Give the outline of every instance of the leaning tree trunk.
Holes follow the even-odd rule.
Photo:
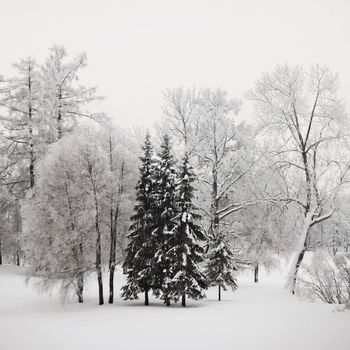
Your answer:
[[[304,247],[299,253],[297,257],[297,260],[295,265],[295,269],[293,277],[292,294],[294,295],[296,291],[297,279],[298,272],[305,254],[306,250],[306,246],[304,246]]]
[[[302,158],[304,166],[305,177],[306,191],[306,203],[303,229],[302,230],[300,239],[295,256],[290,278],[292,279],[291,284],[291,290],[292,294],[295,294],[296,290],[298,272],[302,262],[306,250],[309,233],[312,223],[312,218],[315,211],[310,212],[311,200],[312,189],[311,188],[311,178],[308,165],[307,153],[305,150],[305,146],[303,146],[302,154]]]
[[[304,223],[300,239],[294,259],[294,260],[291,265],[292,269],[290,273],[291,282],[290,280],[291,286],[290,285],[292,294],[295,294],[296,291],[297,279],[298,272],[305,254],[307,247],[307,242],[309,234],[310,229],[313,223],[312,218],[314,214],[314,210],[311,212],[307,212],[304,219]]]
[[[254,282],[257,283],[258,283],[259,279],[259,263],[256,263],[254,270]]]

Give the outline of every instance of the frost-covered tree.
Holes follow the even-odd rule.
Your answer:
[[[233,99],[229,99],[226,92],[218,89],[214,91],[207,89],[202,91],[200,98],[200,110],[201,114],[199,130],[200,144],[196,149],[195,154],[198,160],[198,173],[201,186],[202,202],[202,208],[210,225],[210,230],[213,234],[220,229],[220,224],[232,214],[249,205],[249,198],[237,198],[235,191],[241,184],[245,176],[251,169],[254,163],[254,153],[249,151],[243,136],[245,132],[241,132],[239,127],[235,125],[233,116],[239,112],[240,106],[240,101]]]
[[[221,301],[221,288],[225,291],[227,290],[227,286],[231,287],[233,291],[237,289],[236,275],[237,267],[235,261],[234,253],[231,245],[226,236],[222,233],[218,233],[216,236],[212,237],[209,246],[209,251],[207,259],[207,263],[206,272],[207,277],[211,286],[218,286],[218,300]]]
[[[151,238],[155,225],[155,212],[154,195],[155,187],[154,178],[155,166],[153,156],[153,148],[151,142],[150,135],[147,134],[142,149],[144,154],[140,157],[141,163],[139,170],[140,176],[136,188],[136,204],[134,208],[134,215],[131,217],[132,223],[130,227],[131,232],[128,236],[129,241],[127,249],[127,255],[124,264],[124,268],[127,274],[127,283],[122,289],[122,297],[125,299],[137,299],[139,293],[143,292],[145,296],[145,305],[149,305],[149,292],[153,285],[154,277],[152,269],[153,258],[155,253],[154,241]]]
[[[7,158],[8,156],[7,171],[11,175],[6,182],[6,186],[9,186],[12,192],[16,192],[16,197],[23,197],[26,190],[34,186],[35,178],[35,162],[37,157],[40,153],[40,147],[43,143],[40,132],[40,125],[42,124],[41,101],[41,82],[39,76],[37,64],[33,58],[29,57],[18,61],[20,62],[13,65],[18,73],[15,77],[6,80],[6,84],[2,91],[2,95],[0,101],[0,106],[3,108],[5,115],[2,119],[2,132],[3,146],[6,150]]]
[[[206,240],[203,230],[198,223],[200,218],[193,203],[194,191],[193,183],[195,180],[195,175],[193,169],[189,163],[189,158],[187,152],[184,157],[182,166],[180,171],[176,199],[179,213],[176,225],[170,233],[169,238],[167,242],[168,250],[165,254],[171,265],[170,271],[171,279],[168,287],[169,297],[176,302],[181,298],[182,302],[182,306],[186,307],[186,295],[191,298],[198,299],[205,297],[204,291],[207,287],[207,282],[206,278],[202,273],[199,265],[203,262],[204,249],[201,244]]]
[[[247,264],[254,269],[254,282],[259,282],[259,268],[263,267],[268,270],[278,267],[278,261],[275,255],[283,253],[287,250],[286,239],[287,232],[284,223],[285,218],[283,210],[274,204],[262,202],[248,208],[238,216],[240,234],[238,235],[243,246],[242,252],[242,256]]]
[[[295,293],[295,285],[299,268],[307,249],[311,230],[316,225],[330,218],[336,210],[334,206],[336,197],[343,183],[347,182],[348,160],[348,151],[343,142],[348,130],[343,103],[337,95],[338,85],[338,78],[326,67],[314,66],[308,71],[299,66],[290,67],[285,65],[278,67],[270,73],[265,73],[257,82],[255,88],[247,93],[247,97],[254,103],[258,125],[259,137],[271,159],[270,167],[278,174],[283,185],[277,192],[271,192],[269,185],[265,186],[265,200],[282,203],[299,208],[301,225],[298,227],[296,240],[295,255],[291,264],[290,283],[291,292]],[[272,134],[276,136],[271,143]]]
[[[77,294],[79,302],[83,302],[83,288],[86,275],[94,270],[97,274],[99,293],[99,303],[103,304],[102,267],[102,239],[105,228],[103,222],[103,213],[107,208],[107,184],[110,180],[110,175],[107,157],[99,143],[97,132],[87,129],[75,134],[62,138],[60,142],[51,146],[48,153],[38,165],[38,183],[33,190],[33,198],[28,198],[28,203],[25,210],[25,220],[26,238],[28,242],[29,260],[31,267],[31,276],[40,276],[41,285],[46,289],[50,289],[56,285],[60,285],[62,292],[68,292],[73,286]]]
[[[86,206],[85,211],[90,212],[93,219],[93,225],[96,237],[95,250],[95,267],[97,275],[99,295],[99,303],[101,306],[104,302],[103,291],[102,266],[102,239],[103,231],[102,226],[103,216],[103,212],[108,208],[107,203],[108,184],[112,178],[109,170],[107,154],[103,150],[97,137],[96,133],[84,129],[85,133],[80,138],[76,137],[80,142],[80,146],[76,147],[77,161],[81,171],[79,184],[82,192],[86,195]]]
[[[16,71],[16,76],[4,80],[0,90],[0,109],[1,113],[0,124],[0,151],[1,155],[0,168],[0,183],[3,188],[2,191],[11,197],[11,204],[6,211],[1,213],[3,223],[8,227],[7,234],[3,237],[7,254],[11,259],[15,264],[20,265],[23,255],[23,250],[21,244],[22,225],[21,204],[28,190],[34,186],[35,180],[35,164],[37,159],[42,153],[43,139],[40,131],[43,117],[41,111],[41,83],[36,62],[33,58],[28,57],[13,65]]]
[[[108,207],[108,213],[106,213],[106,224],[109,230],[109,289],[109,303],[113,303],[114,299],[114,275],[117,264],[125,260],[123,252],[125,249],[126,234],[129,223],[130,210],[132,210],[131,196],[133,198],[134,186],[136,156],[135,143],[127,130],[117,128],[109,123],[104,126],[100,132],[100,137],[103,149],[107,156],[111,179],[107,185]]]
[[[100,113],[93,113],[86,110],[86,106],[91,102],[101,100],[101,97],[97,96],[96,91],[96,87],[87,87],[76,84],[79,79],[80,72],[87,64],[87,59],[85,54],[79,54],[74,58],[70,59],[67,52],[64,47],[58,45],[51,47],[49,56],[42,67],[41,71],[44,93],[44,108],[48,132],[48,137],[53,141],[61,139],[65,133],[73,130],[76,125],[78,120],[82,118],[87,118],[91,120],[100,121],[106,117]]]
[[[40,276],[39,285],[41,290],[50,290],[59,285],[62,296],[66,296],[73,288],[79,301],[83,302],[84,281],[87,274],[92,271],[91,251],[93,247],[87,220],[84,210],[86,203],[86,198],[82,193],[79,185],[80,175],[80,170],[76,165],[76,158],[73,152],[75,145],[71,139],[70,142],[58,144],[51,147],[47,155],[38,165],[37,173],[38,180],[34,189],[36,195],[27,201],[27,205],[24,207],[25,229],[30,267],[29,275],[35,277]]]

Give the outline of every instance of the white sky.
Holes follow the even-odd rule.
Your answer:
[[[97,0],[0,0],[0,72],[5,75],[10,72],[11,63],[25,56],[32,55],[40,61],[47,55],[48,48],[55,44],[64,45],[70,53],[85,51],[88,57],[88,65],[81,79],[86,85],[98,85],[100,94],[108,98],[100,104],[100,110],[106,112],[118,122],[125,125],[152,123],[160,118],[162,109],[162,90],[179,85],[219,87],[227,90],[231,96],[242,97],[244,91],[252,86],[261,73],[271,69],[278,63],[297,63],[307,66],[313,63],[327,64],[334,71],[339,72],[343,97],[350,103],[350,0],[211,0],[179,0],[175,1],[159,0]],[[242,117],[248,119],[251,112],[248,103],[244,101]]]

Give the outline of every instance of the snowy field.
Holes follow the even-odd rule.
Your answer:
[[[283,288],[283,279],[278,276],[262,276],[259,284],[250,283],[251,276],[243,276],[239,281],[239,289],[234,293],[228,291],[223,294],[223,301],[216,302],[216,289],[209,290],[206,300],[198,302],[189,302],[187,309],[176,305],[167,308],[159,301],[155,301],[148,307],[142,306],[142,301],[126,302],[119,299],[114,305],[97,306],[95,279],[91,281],[86,293],[86,302],[82,305],[72,302],[62,303],[57,296],[39,295],[32,288],[24,286],[24,269],[0,265],[0,350],[46,350],[83,349],[148,350],[197,349],[244,350],[248,349],[285,350],[291,349],[306,350],[350,350],[350,312],[337,311],[337,306],[318,303],[303,302],[288,294]],[[123,276],[117,275],[118,289]]]

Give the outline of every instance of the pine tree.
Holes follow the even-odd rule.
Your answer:
[[[230,244],[223,233],[217,233],[216,236],[212,237],[209,247],[208,259],[206,273],[208,279],[211,286],[218,285],[218,300],[221,301],[221,288],[225,291],[227,290],[227,286],[231,287],[233,291],[237,289],[237,286],[235,272],[237,269],[234,262],[234,255]]]
[[[154,227],[154,222],[153,213],[154,207],[153,203],[154,197],[154,160],[152,159],[153,151],[149,133],[147,134],[143,148],[144,155],[140,158],[141,162],[140,171],[140,178],[136,188],[137,193],[136,196],[137,203],[134,209],[135,213],[131,218],[133,222],[130,228],[131,232],[128,236],[129,242],[127,249],[127,256],[123,267],[127,272],[127,283],[122,289],[122,297],[125,299],[138,299],[139,292],[144,292],[145,296],[145,305],[149,304],[148,294],[153,284],[152,272],[150,268],[154,252],[152,245],[151,234]]]
[[[160,296],[168,306],[170,305],[169,286],[171,278],[171,263],[167,254],[165,254],[169,249],[168,242],[173,230],[176,225],[175,218],[177,214],[176,205],[176,171],[174,167],[175,162],[171,152],[170,140],[168,135],[164,135],[159,154],[159,163],[156,168],[155,175],[155,200],[154,205],[155,223],[155,227],[152,233],[152,245],[156,250],[151,267],[151,273],[154,277],[153,286],[153,291],[156,296]]]
[[[179,211],[177,224],[174,228],[168,242],[169,249],[166,255],[171,264],[171,280],[168,287],[170,298],[177,302],[181,296],[182,302],[182,306],[186,307],[186,295],[191,298],[196,299],[200,299],[205,297],[204,291],[207,287],[206,277],[202,274],[198,265],[203,261],[204,250],[199,244],[200,241],[204,241],[206,238],[200,226],[194,222],[200,219],[192,202],[194,195],[194,188],[192,184],[195,180],[195,176],[192,168],[189,163],[188,155],[186,154],[183,160],[180,176],[180,179],[178,183],[177,204]]]

